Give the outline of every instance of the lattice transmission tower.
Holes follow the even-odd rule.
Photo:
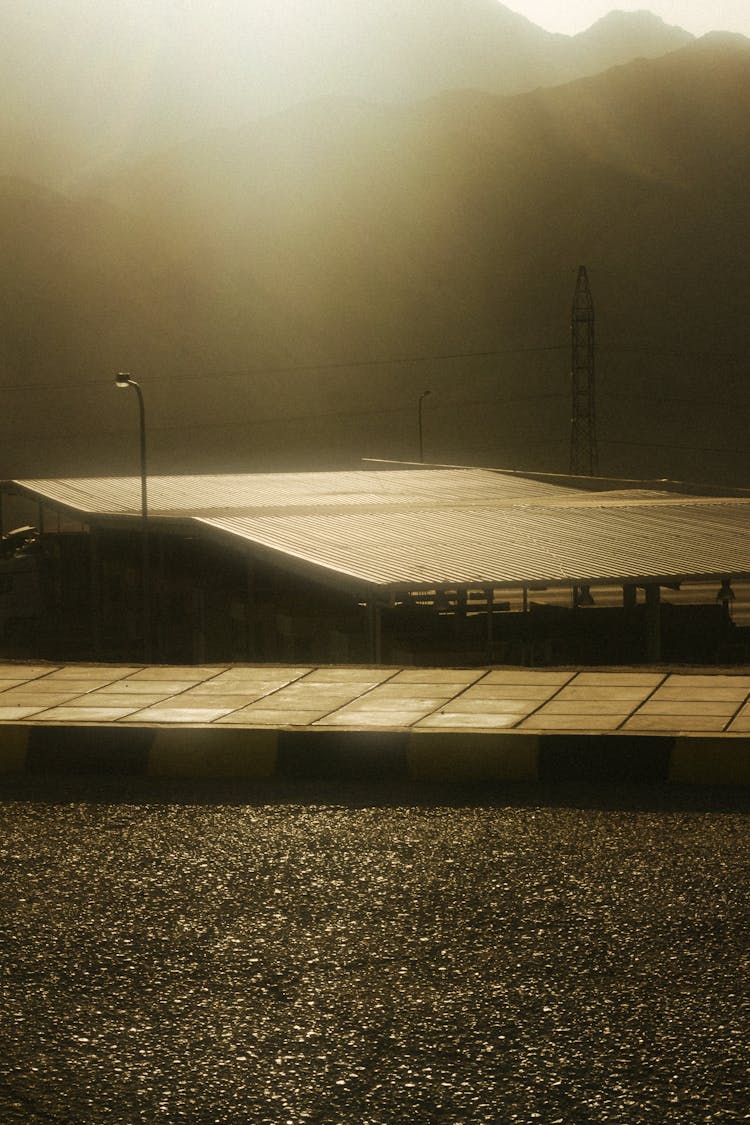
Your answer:
[[[594,307],[586,269],[582,265],[579,269],[573,304],[571,322],[572,346],[572,405],[570,459],[569,473],[576,475],[598,475],[598,458],[595,416],[595,328]]]

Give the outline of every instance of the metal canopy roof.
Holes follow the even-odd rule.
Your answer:
[[[590,497],[590,493],[485,470],[467,469],[404,470],[257,474],[227,474],[184,476],[152,476],[148,478],[148,511],[155,516],[208,516],[214,513],[287,512],[291,507],[303,510],[395,505],[462,506],[468,503],[491,505],[536,501],[574,495]],[[107,477],[80,479],[37,479],[12,482],[25,490],[81,513],[93,515],[140,515],[141,477]]]
[[[149,512],[154,521],[185,517],[252,547],[268,550],[331,576],[386,589],[515,585],[527,583],[562,584],[750,575],[750,499],[696,497],[641,489],[592,492],[486,470],[441,469],[197,476],[166,476],[149,478]],[[89,517],[132,517],[140,515],[140,478],[106,478],[79,480],[27,480],[13,483],[29,494]]]

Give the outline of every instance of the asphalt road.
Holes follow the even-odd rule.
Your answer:
[[[718,1123],[748,1121],[748,800],[725,791],[508,789],[489,794],[310,784],[233,789],[140,781],[21,779],[0,781],[0,1122],[4,1125],[127,1125],[138,1122],[408,1125],[439,1123]]]

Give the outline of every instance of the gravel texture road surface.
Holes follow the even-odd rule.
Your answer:
[[[233,788],[117,779],[24,778],[0,782],[0,1124],[98,1125],[139,1123],[377,1125],[552,1123],[722,1123],[748,1121],[748,799],[720,790],[510,788],[487,793],[311,783]]]

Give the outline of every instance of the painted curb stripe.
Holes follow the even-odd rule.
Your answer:
[[[441,782],[475,782],[479,781],[532,782],[539,780],[539,736],[495,733],[412,732],[409,738],[407,760],[409,776],[414,780]]]
[[[298,731],[281,731],[279,742],[278,771],[281,776],[330,778],[397,779],[407,777],[406,750],[409,736],[406,732],[350,731],[319,731],[307,729]]]
[[[27,763],[27,752],[29,728],[21,726],[10,725],[0,727],[0,773],[12,773],[25,771]]]
[[[175,778],[217,778],[269,779],[276,773],[279,732],[272,730],[200,729],[168,729],[159,728],[155,732],[148,756],[148,775]]]
[[[703,785],[728,785],[743,786],[750,785],[750,739],[740,738],[683,737],[676,739],[669,770],[669,781],[677,783]]]
[[[0,723],[0,774],[23,772],[107,773],[195,779],[228,778],[265,780],[274,777],[389,779],[452,783],[495,782],[611,781],[750,786],[750,739],[701,736],[528,734],[497,732],[275,730],[204,727],[145,728],[107,725],[63,726]]]
[[[112,726],[45,726],[28,726],[28,747],[26,757],[26,770],[30,772],[54,772],[132,774],[145,774],[153,731],[140,728],[129,729]]]
[[[540,779],[546,781],[621,781],[664,782],[668,780],[670,759],[674,738],[666,736],[628,735],[611,734],[588,736],[563,734],[565,735],[541,735],[540,760]]]

